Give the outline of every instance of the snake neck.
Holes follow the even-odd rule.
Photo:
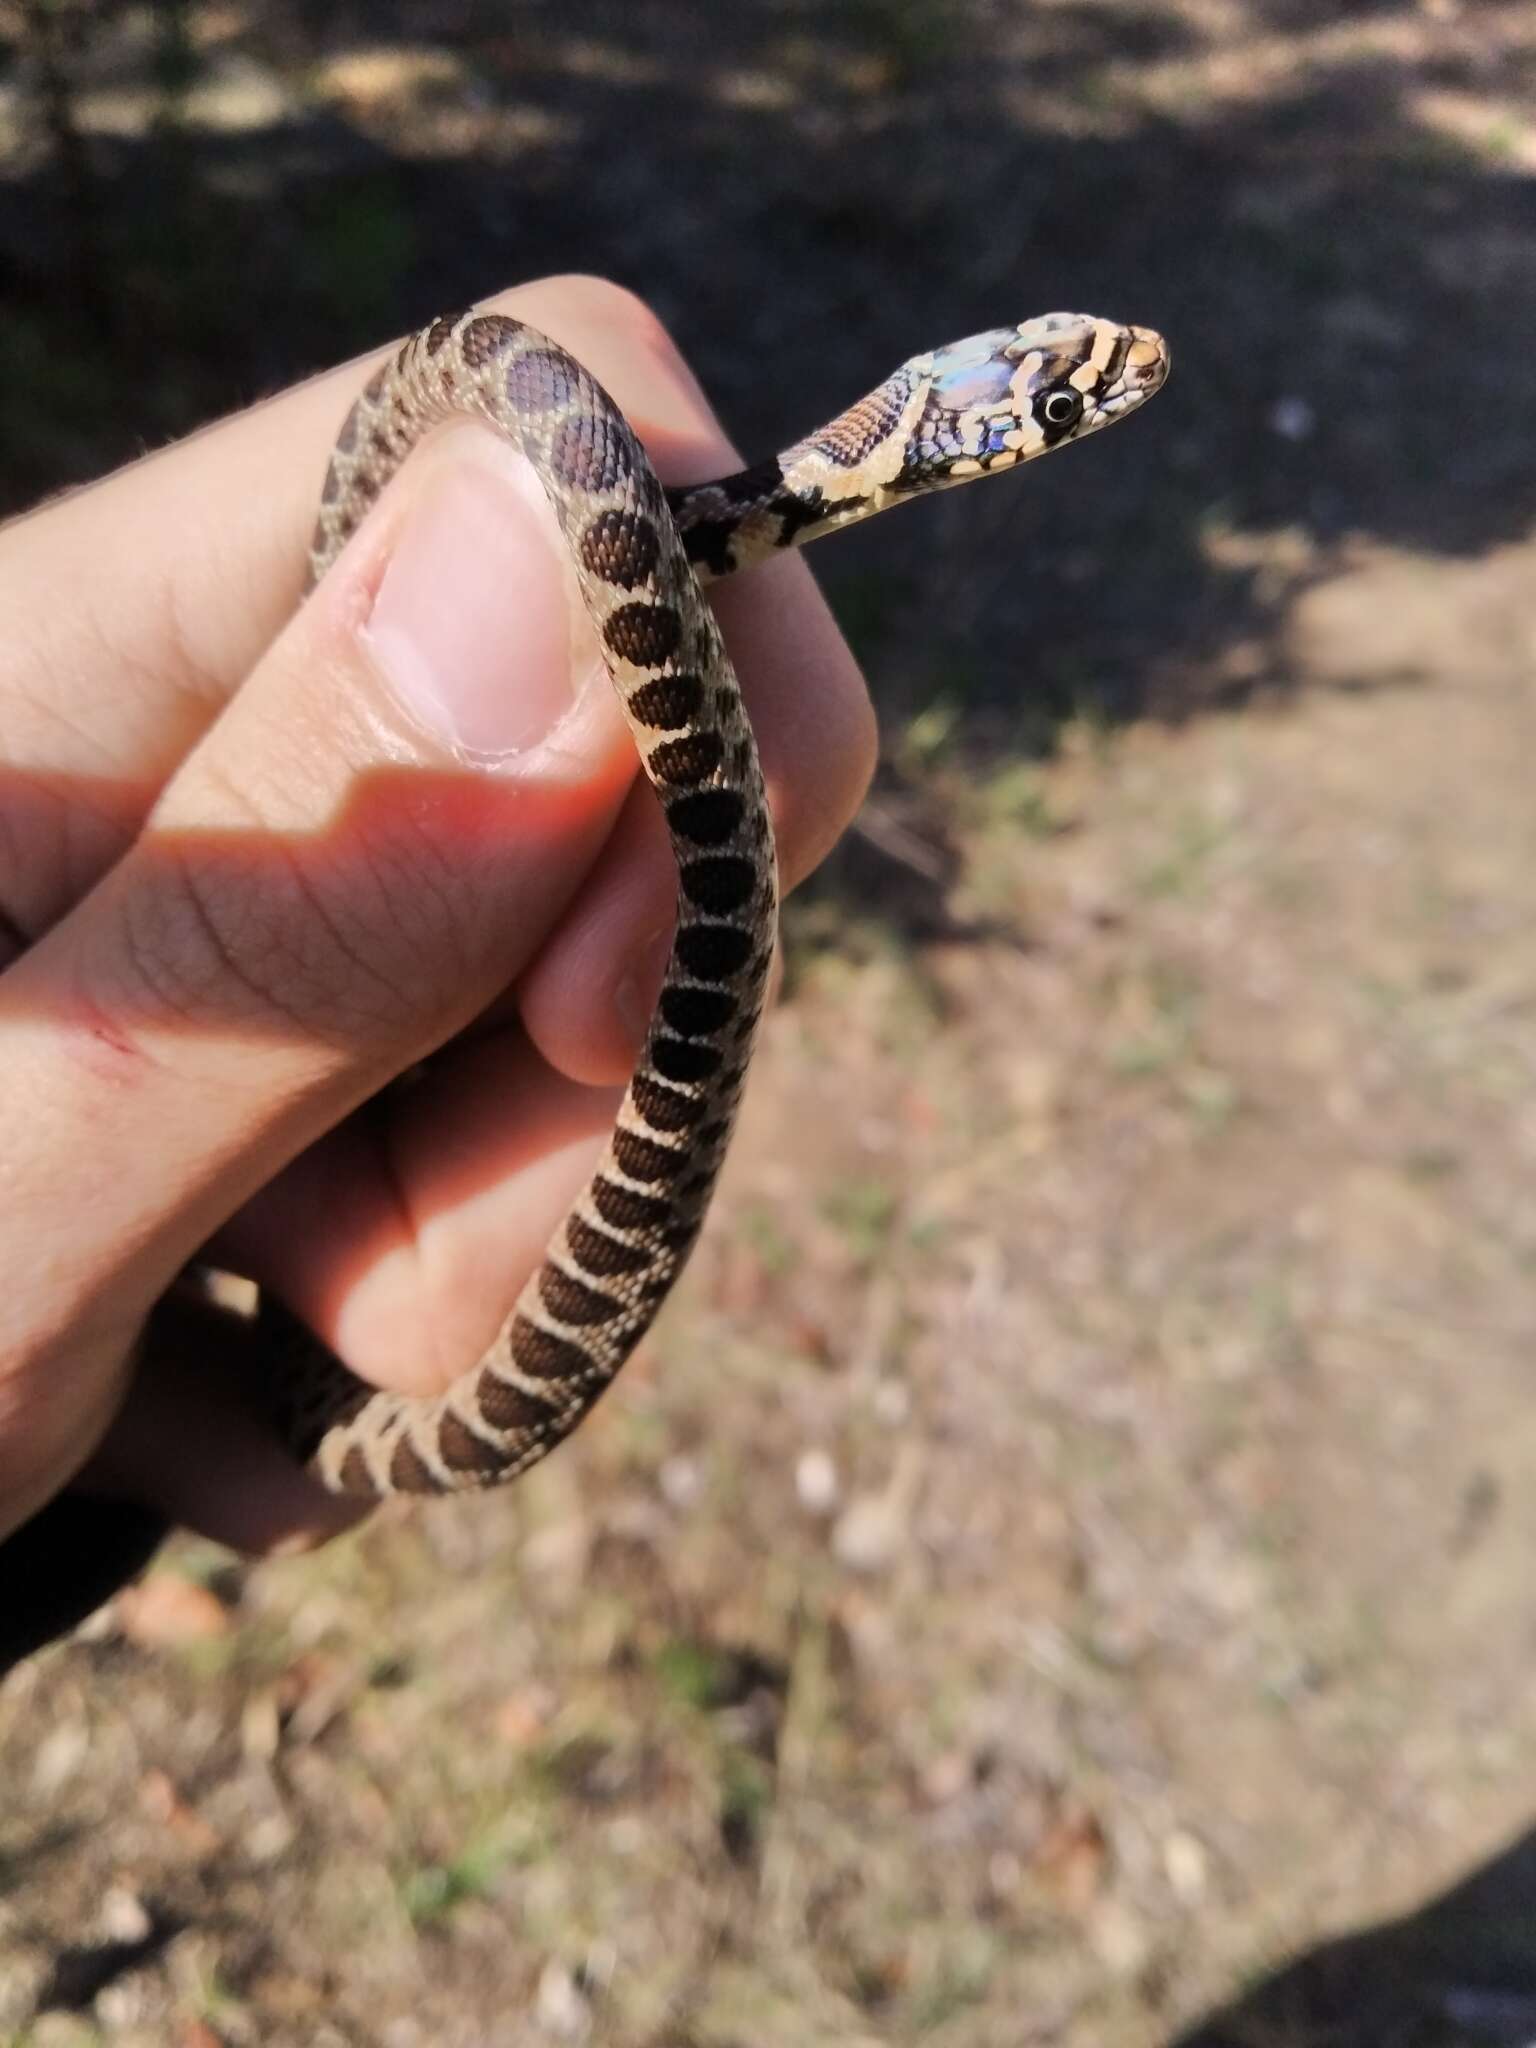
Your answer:
[[[690,561],[701,581],[717,580],[790,548],[800,547],[843,525],[853,523],[936,484],[911,475],[906,456],[927,395],[927,382],[916,363],[909,363],[835,419],[786,450],[736,474],[706,484],[669,490],[667,499]]]

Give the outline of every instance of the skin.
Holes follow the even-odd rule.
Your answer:
[[[0,1037],[0,1149],[9,1254],[0,1317],[0,1535],[74,1480],[254,1552],[312,1544],[355,1518],[286,1459],[252,1405],[240,1329],[204,1301],[155,1310],[199,1253],[276,1290],[366,1379],[415,1394],[443,1386],[492,1335],[597,1149],[634,1056],[666,953],[675,871],[608,689],[581,689],[591,652],[557,623],[561,571],[532,511],[495,534],[524,580],[555,591],[557,629],[507,639],[506,690],[545,690],[565,662],[577,701],[546,752],[493,755],[420,718],[383,670],[369,617],[426,496],[485,453],[447,435],[414,454],[316,595],[298,608],[318,479],[370,359],[326,375],[0,530]],[[874,765],[874,724],[861,679],[802,561],[784,556],[713,593],[758,732],[788,887],[815,867],[858,807]],[[641,302],[602,281],[572,276],[528,285],[486,303],[541,327],[590,366],[631,418],[666,482],[692,482],[740,464],[663,328]]]

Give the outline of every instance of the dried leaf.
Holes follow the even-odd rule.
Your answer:
[[[116,1605],[117,1624],[125,1638],[140,1648],[159,1649],[218,1639],[228,1634],[232,1624],[228,1610],[208,1588],[171,1572],[158,1572],[119,1595]]]

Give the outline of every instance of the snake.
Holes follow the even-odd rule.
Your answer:
[[[766,461],[706,484],[664,488],[621,410],[574,356],[522,321],[476,309],[435,320],[403,343],[373,374],[349,412],[331,453],[311,549],[309,588],[328,571],[385,487],[425,435],[455,419],[485,422],[528,458],[550,502],[642,768],[662,807],[678,872],[676,933],[644,1044],[601,1156],[485,1354],[435,1397],[406,1397],[365,1383],[277,1298],[264,1294],[257,1312],[278,1424],[292,1452],[329,1490],[363,1498],[485,1489],[519,1476],[577,1428],[650,1328],[698,1237],[726,1154],[759,1026],[777,936],[778,890],[772,822],[752,728],[704,586],[897,504],[1023,464],[1131,414],[1166,381],[1170,351],[1157,331],[1091,316],[1052,312],[915,355],[832,421]]]

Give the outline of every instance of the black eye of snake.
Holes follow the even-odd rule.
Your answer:
[[[1080,419],[1083,409],[1083,397],[1077,390],[1063,388],[1048,393],[1039,404],[1039,415],[1042,425],[1057,430],[1068,428]]]

